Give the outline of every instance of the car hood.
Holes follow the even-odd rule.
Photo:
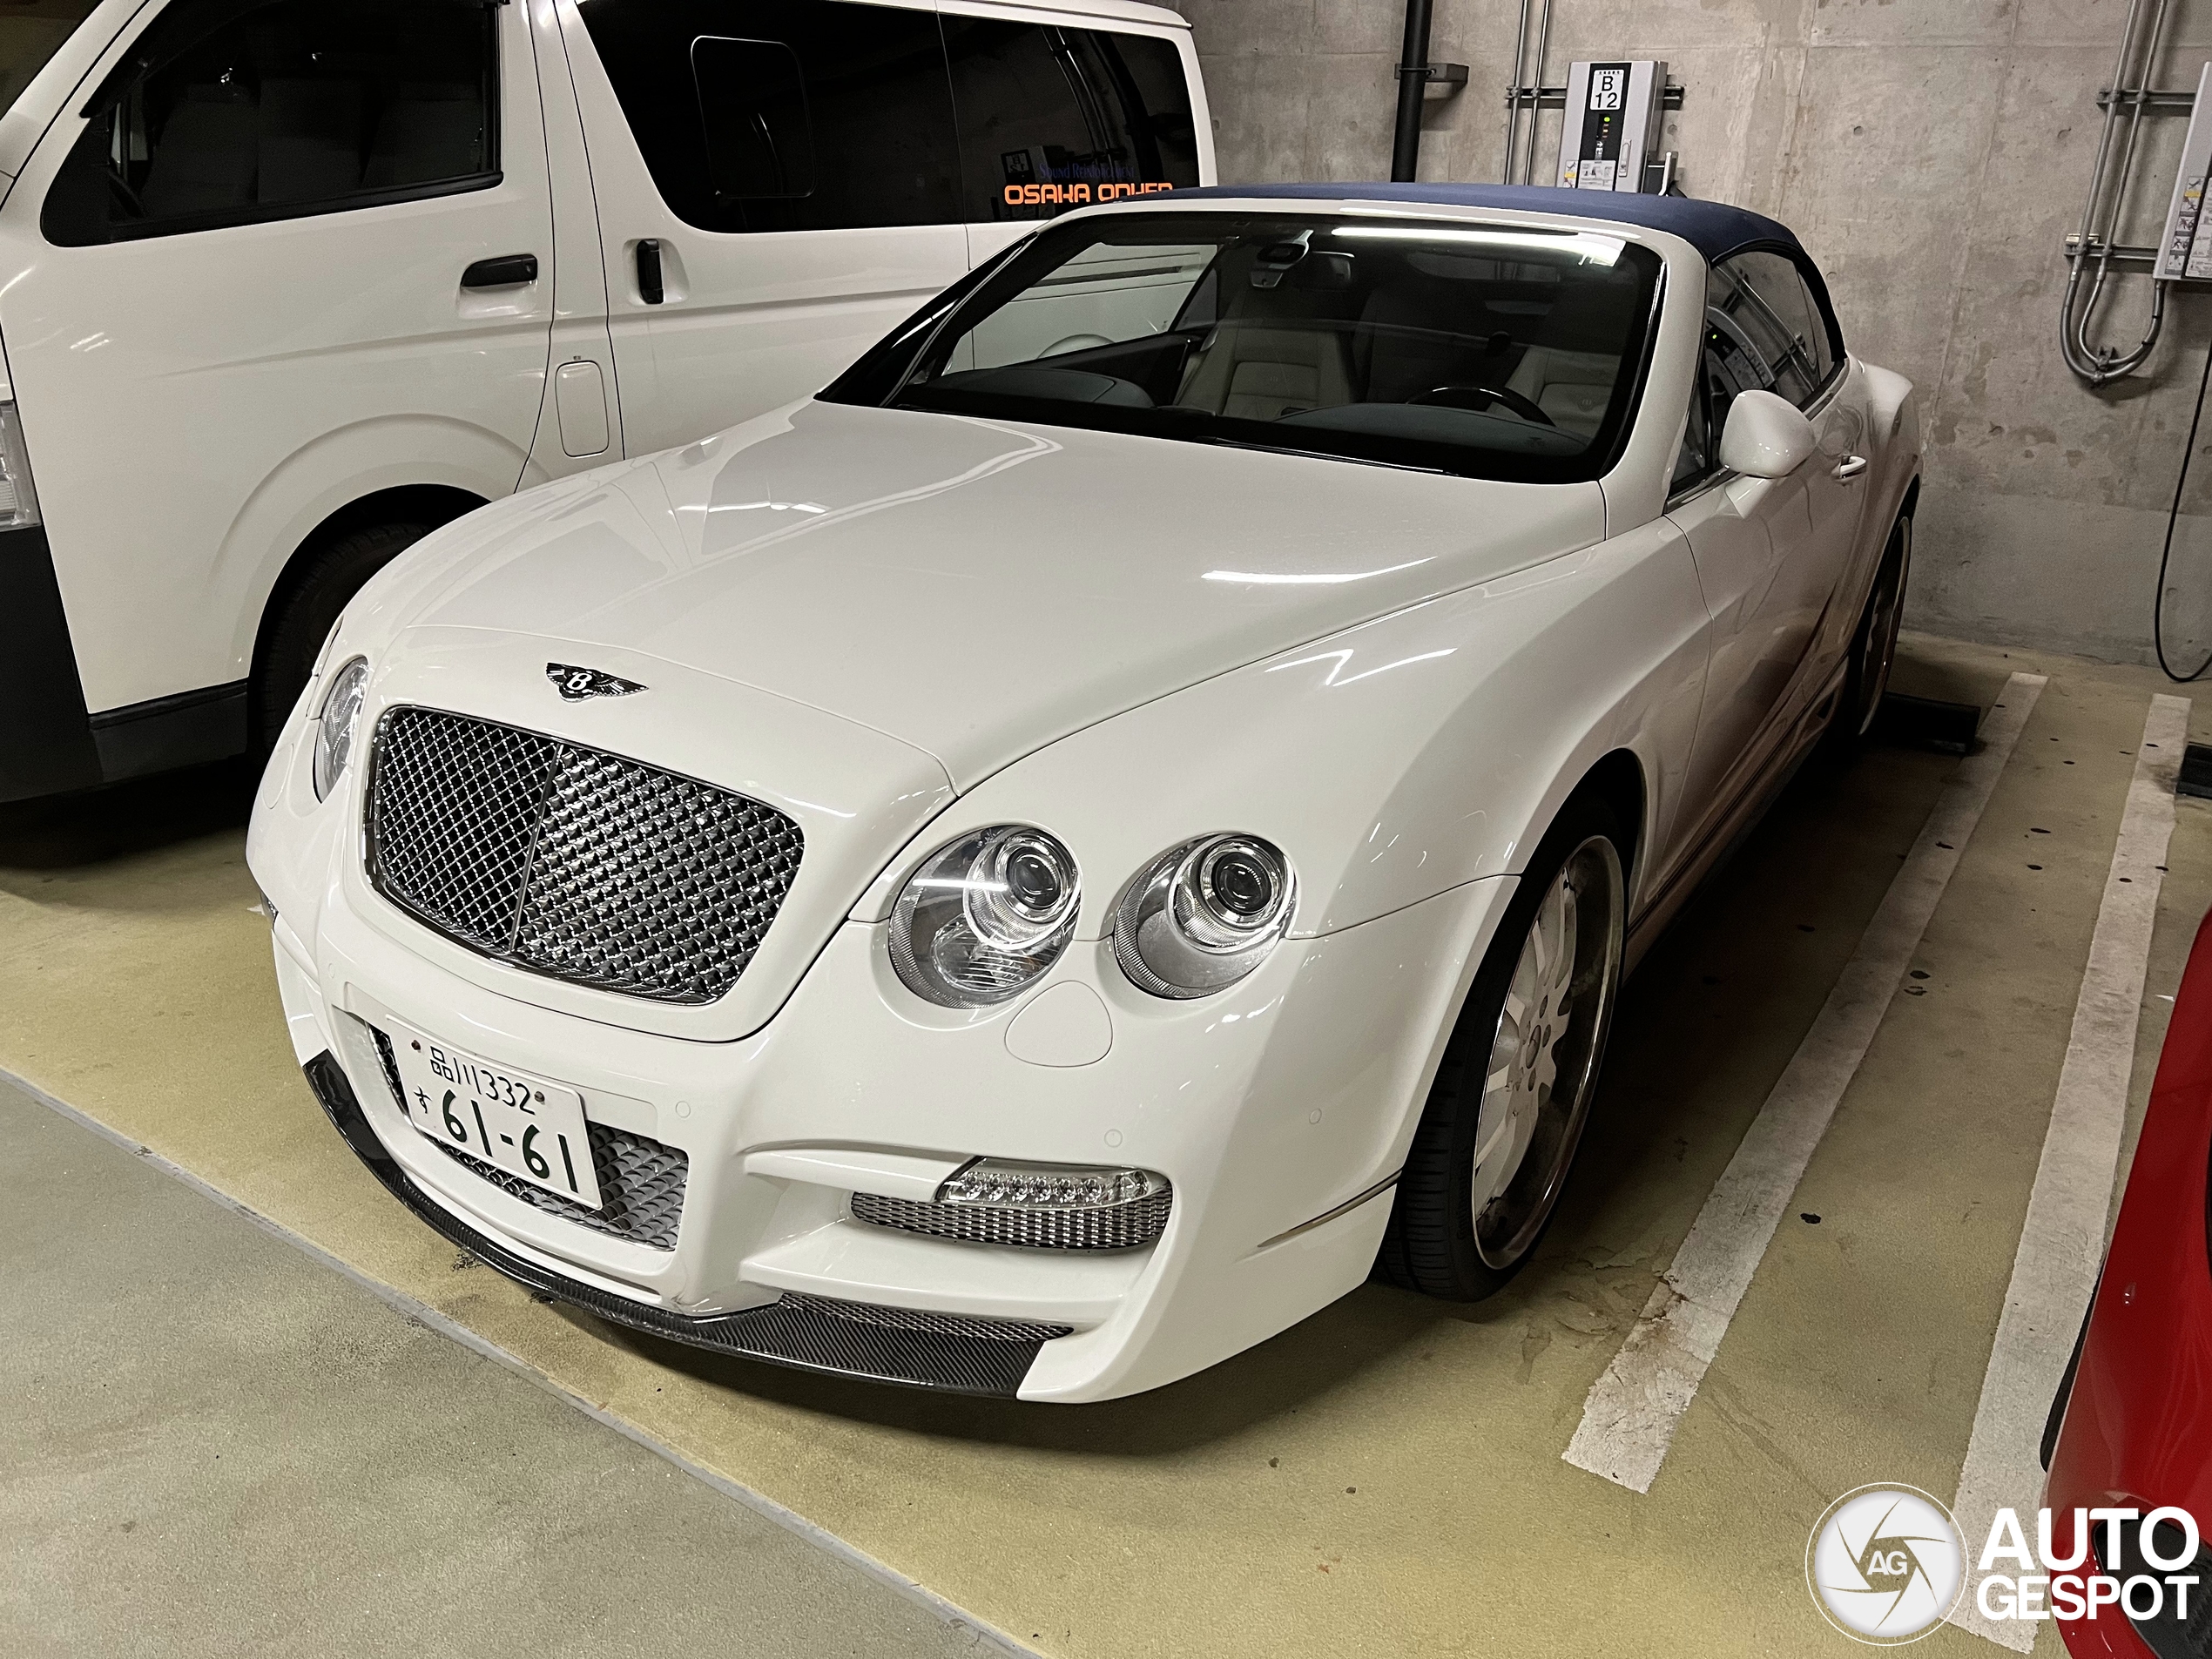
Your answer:
[[[683,448],[552,486],[455,525],[441,539],[445,556],[416,564],[391,623],[498,631],[571,642],[582,664],[596,644],[673,662],[841,717],[928,752],[961,790],[1056,738],[1197,682],[1362,621],[1589,545],[1605,534],[1599,488],[1480,481],[1307,456],[951,415],[806,402]]]

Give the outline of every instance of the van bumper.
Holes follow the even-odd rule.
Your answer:
[[[103,781],[98,752],[89,718],[45,529],[37,526],[0,533],[0,803],[88,788]]]
[[[0,803],[50,796],[223,759],[243,752],[248,745],[247,682],[241,680],[89,714],[45,529],[37,526],[0,533]]]

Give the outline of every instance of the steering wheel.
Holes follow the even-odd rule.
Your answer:
[[[1529,421],[1552,428],[1556,424],[1535,401],[1511,389],[1479,385],[1447,385],[1432,388],[1406,400],[1407,403],[1463,408],[1479,411],[1488,408],[1493,403],[1502,403],[1514,414]]]

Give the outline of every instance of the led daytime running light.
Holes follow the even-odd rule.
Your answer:
[[[1103,1168],[1017,1163],[995,1159],[976,1159],[948,1178],[938,1190],[937,1201],[944,1204],[1042,1210],[1107,1209],[1139,1201],[1169,1190],[1167,1180],[1153,1172],[1133,1168]]]

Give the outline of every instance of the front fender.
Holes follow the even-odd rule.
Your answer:
[[[1656,849],[1669,826],[1699,709],[1708,618],[1685,541],[1662,519],[1588,549],[1339,633],[1165,697],[1052,744],[988,779],[931,822],[860,900],[855,919],[881,921],[920,860],[950,838],[982,825],[1019,821],[1050,829],[1074,851],[1084,880],[1078,936],[1105,935],[1120,891],[1160,851],[1208,832],[1238,830],[1267,837],[1289,853],[1302,887],[1293,936],[1312,937],[1357,926],[1477,880],[1518,873],[1568,795],[1608,752],[1633,753],[1645,779],[1644,846]]]
[[[1923,443],[1917,396],[1913,384],[1903,375],[1877,366],[1863,365],[1871,414],[1870,429],[1878,445],[1876,501],[1881,510],[1877,521],[1884,541],[1914,481],[1919,476]]]

